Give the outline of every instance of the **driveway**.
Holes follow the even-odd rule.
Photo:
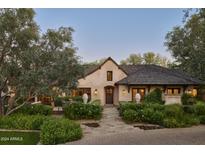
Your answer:
[[[147,130],[143,130],[124,123],[119,116],[118,113],[117,109],[113,107],[108,107],[103,109],[103,116],[101,120],[99,121],[89,121],[90,122],[97,122],[101,125],[100,126],[95,128],[86,126],[85,127],[84,123],[89,122],[87,121],[79,121],[81,122],[84,133],[84,137],[80,140],[72,142],[66,143],[69,144],[78,144],[105,145],[118,145],[120,144],[131,145],[156,144],[205,144],[205,127],[204,125],[196,126],[189,128],[164,129]]]

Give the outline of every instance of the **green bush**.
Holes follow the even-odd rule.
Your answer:
[[[76,123],[72,121],[65,119],[51,119],[53,120],[49,120],[45,122],[44,122],[41,128],[40,138],[40,142],[43,144],[58,144],[63,143],[80,139],[82,136],[82,130],[79,124]]]
[[[200,122],[199,118],[193,115],[185,114],[181,120],[180,118],[181,123],[185,124],[182,126],[187,127],[194,125],[196,125],[200,124]]]
[[[159,111],[155,111],[152,115],[150,119],[151,120],[150,123],[155,124],[162,125],[163,124],[163,120],[165,116],[164,117],[164,113]]]
[[[169,118],[170,117],[181,118],[182,117],[184,112],[183,113],[183,109],[181,105],[175,104],[171,104],[173,105],[166,105],[165,108],[164,113],[165,111],[165,116]]]
[[[52,113],[52,107],[47,105],[39,104],[32,105],[30,104],[25,104],[25,105],[14,112],[15,113],[29,115],[39,115],[37,114],[42,115],[51,115]]]
[[[191,105],[196,104],[196,98],[191,95],[192,94],[183,93],[181,97],[181,101],[183,105]]]
[[[205,124],[205,115],[201,116],[199,116],[199,119],[201,124]]]
[[[157,88],[151,92],[144,97],[144,101],[142,102],[147,103],[154,104],[152,103],[156,104],[155,103],[159,104],[163,104],[162,95],[162,91],[158,88]]]
[[[198,103],[194,105],[195,110],[196,114],[196,115],[200,116],[201,115],[205,115],[205,103],[203,102],[196,102]]]
[[[138,120],[137,121],[137,116],[138,116],[136,111],[132,109],[128,109],[124,111],[122,116],[123,120],[125,120],[127,122],[137,122]]]
[[[83,100],[82,96],[77,96],[70,98],[74,101],[79,102],[83,102]]]
[[[39,130],[41,125],[43,124],[43,122],[49,119],[49,117],[38,115],[26,115],[16,114],[14,115],[1,117],[0,120],[0,128],[9,129],[17,129],[34,130]]]
[[[73,119],[73,120],[76,119],[100,119],[102,115],[102,107],[100,105],[92,104],[75,103],[71,103],[73,104],[69,104],[64,107],[64,115],[66,118]]]
[[[180,127],[180,125],[175,118],[171,117],[173,118],[167,118],[163,120],[163,126],[167,128],[175,128]]]
[[[135,102],[130,103],[132,102],[127,103],[129,102],[122,102],[124,103],[120,103],[119,110],[120,116],[122,116],[123,112],[128,109],[132,109],[133,110],[138,111],[142,109],[143,109],[143,105],[134,103]]]
[[[184,105],[183,107],[183,111],[186,113],[191,114],[195,114],[196,110],[195,112],[195,107],[192,105]]]
[[[54,100],[55,107],[56,106],[62,106],[63,102],[63,98],[59,97],[55,97]]]

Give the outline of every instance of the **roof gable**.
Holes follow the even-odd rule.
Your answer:
[[[111,57],[108,57],[104,62],[98,65],[89,65],[85,66],[85,70],[84,77],[85,77],[91,74],[100,69],[101,69],[102,66],[109,61],[111,61],[120,69],[127,75],[127,72],[122,68],[121,67],[121,66],[116,63]]]

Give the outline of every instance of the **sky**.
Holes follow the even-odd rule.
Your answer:
[[[35,9],[36,13],[35,19],[40,28],[43,33],[48,29],[56,29],[62,26],[66,27],[70,27],[74,28],[75,32],[73,34],[74,45],[78,48],[77,55],[81,56],[83,62],[89,62],[97,60],[102,58],[111,57],[118,62],[123,59],[125,59],[132,53],[140,53],[142,54],[149,51],[155,52],[167,57],[171,59],[171,56],[167,49],[164,45],[165,39],[167,32],[171,31],[173,27],[178,25],[182,25],[183,14],[183,9]]]

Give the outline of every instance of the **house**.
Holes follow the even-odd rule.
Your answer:
[[[84,77],[78,80],[78,89],[72,94],[81,96],[85,93],[87,93],[89,97],[89,100],[96,100],[100,99],[102,104],[100,105],[111,104],[118,105],[120,101],[134,101],[135,94],[139,92],[142,98],[147,94],[156,88],[160,88],[162,90],[163,94],[166,104],[181,103],[181,95],[186,92],[193,95],[197,95],[197,87],[203,82],[179,71],[172,69],[170,69],[155,65],[119,65],[109,56],[102,64],[98,65],[93,65],[86,68]]]

